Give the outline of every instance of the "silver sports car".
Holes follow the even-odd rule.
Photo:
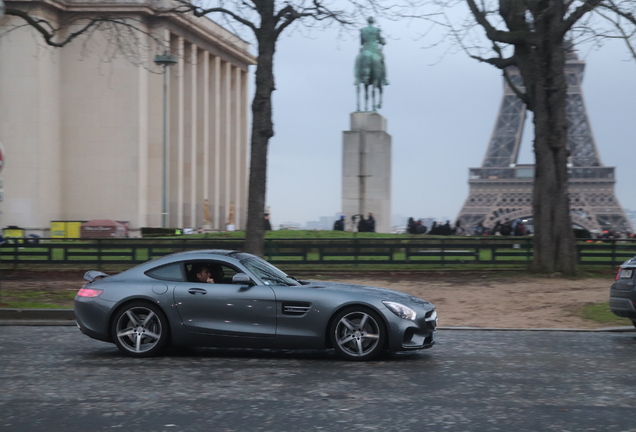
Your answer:
[[[141,357],[156,355],[166,346],[275,348],[296,349],[335,349],[338,354],[349,360],[370,360],[384,349],[390,351],[418,350],[433,347],[438,314],[431,303],[404,293],[381,288],[325,282],[297,280],[260,258],[243,252],[219,250],[202,250],[178,253],[153,260],[113,276],[97,271],[86,272],[85,279],[89,281],[79,291],[73,303],[78,326],[83,333],[95,339],[113,343],[126,355]]]

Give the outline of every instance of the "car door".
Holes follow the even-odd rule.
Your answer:
[[[223,263],[209,261],[210,266],[221,266],[225,275],[220,283],[183,282],[176,285],[174,289],[175,304],[184,325],[187,329],[195,332],[226,336],[259,337],[274,337],[276,332],[276,305],[274,292],[270,287],[262,285],[253,286],[232,284],[230,279],[238,270]]]

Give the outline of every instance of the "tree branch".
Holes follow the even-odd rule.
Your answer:
[[[636,25],[636,17],[631,12],[623,10],[612,1],[602,2],[599,7],[606,9],[626,19],[632,23],[632,24]],[[601,15],[605,18],[611,21],[616,25],[616,23],[608,17]]]
[[[597,10],[596,13],[614,25],[620,34],[620,36],[614,36],[623,39],[626,44],[629,51],[634,59],[636,59],[636,48],[631,44],[630,37],[634,35],[634,32],[630,35],[626,33],[624,29],[618,21],[607,16],[601,12]],[[601,6],[604,7],[618,14],[619,16],[624,17],[631,21],[632,23],[636,24],[636,20],[632,14],[628,13],[631,17],[631,19],[622,14],[617,12],[611,8],[604,5]]]
[[[530,32],[505,31],[497,30],[488,20],[483,11],[479,9],[473,0],[466,0],[471,12],[478,24],[482,26],[486,32],[486,36],[493,42],[499,42],[509,44],[532,43],[534,38]]]
[[[329,19],[333,20],[341,24],[346,25],[352,24],[352,22],[344,18],[344,13],[339,11],[333,11],[325,7],[323,3],[318,0],[313,0],[313,6],[299,10],[288,4],[276,14],[275,19],[277,23],[283,20],[282,24],[279,25],[276,30],[276,36],[280,35],[286,28],[294,22],[300,19],[310,17],[318,21]]]
[[[528,97],[527,93],[521,92],[517,86],[513,83],[507,71],[507,69],[503,69],[503,75],[508,85],[513,91],[518,98],[521,99],[530,109],[530,101]]]
[[[176,0],[180,6],[174,8],[161,10],[161,14],[173,14],[171,13],[182,14],[185,12],[191,12],[195,17],[202,17],[211,13],[221,13],[229,16],[238,22],[246,26],[256,33],[258,29],[254,23],[232,11],[229,9],[223,7],[203,8],[190,3],[186,0]],[[250,7],[253,11],[256,8]]]
[[[108,22],[118,21],[108,17],[99,17],[91,19],[89,21],[86,25],[60,41],[55,41],[53,40],[57,35],[60,30],[53,27],[47,21],[36,19],[31,16],[26,12],[18,9],[7,8],[4,14],[18,17],[24,20],[30,26],[40,33],[48,45],[55,47],[63,47],[79,36],[87,32],[94,27],[99,27],[101,23]],[[45,25],[50,28],[49,29],[45,28]]]
[[[563,23],[561,31],[564,36],[574,25],[580,19],[586,14],[596,8],[603,0],[589,0],[584,3],[578,7],[567,17]]]
[[[504,69],[511,66],[516,66],[516,62],[513,57],[507,58],[496,57],[494,58],[485,58],[478,56],[474,55],[470,55],[470,57],[477,60],[481,62],[487,63],[496,67],[503,70]]]

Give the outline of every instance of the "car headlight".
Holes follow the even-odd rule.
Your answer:
[[[396,315],[401,318],[411,320],[415,320],[418,314],[412,309],[402,304],[396,302],[388,301],[383,301],[383,304]]]

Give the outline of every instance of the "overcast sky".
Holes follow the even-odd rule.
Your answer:
[[[423,49],[432,39],[417,39],[424,27],[416,22],[408,25],[381,20],[377,23],[388,40],[384,49],[390,85],[385,88],[384,106],[379,112],[388,120],[388,132],[392,137],[392,214],[418,218],[455,219],[468,195],[468,168],[480,166],[488,144],[502,97],[503,83],[500,71],[491,66],[479,63],[461,52],[440,58],[447,45],[432,49]],[[275,57],[276,90],[273,98],[275,135],[270,142],[267,199],[274,225],[290,221],[302,223],[341,212],[342,133],[349,128],[349,115],[357,109],[352,65],[359,48],[358,34],[339,37],[335,30],[315,31],[308,37],[296,32],[280,40]],[[636,209],[636,120],[636,65],[620,42],[613,42],[598,50],[579,50],[579,56],[587,62],[583,85],[584,97],[602,163],[606,166],[615,166],[617,175],[616,194],[623,208]],[[519,163],[534,163],[532,148],[532,124],[527,121]]]

